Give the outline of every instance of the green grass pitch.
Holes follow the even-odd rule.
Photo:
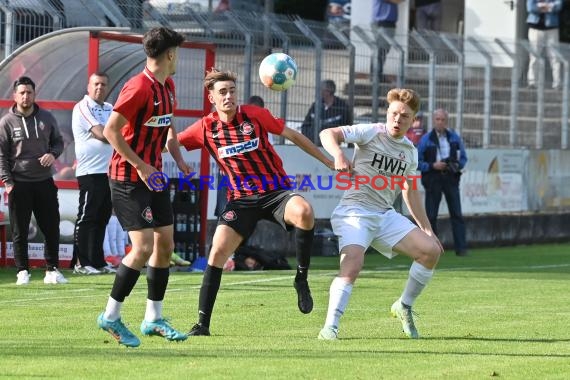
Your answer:
[[[181,343],[171,343],[159,338],[141,337],[142,345],[134,350],[120,346],[106,333],[96,327],[96,318],[105,306],[113,279],[112,275],[86,277],[64,272],[71,282],[66,285],[44,286],[42,269],[33,269],[30,286],[17,288],[14,268],[0,269],[0,379],[263,379],[504,379],[570,379],[570,244],[558,244],[471,250],[471,257],[459,258],[449,252],[443,256],[435,276],[415,305],[417,326],[423,339],[411,340],[402,335],[400,323],[389,315],[390,304],[401,294],[411,261],[403,257],[388,260],[376,253],[367,256],[364,270],[354,288],[348,308],[341,321],[339,341],[323,342],[316,338],[325,318],[329,285],[338,268],[338,257],[314,257],[309,278],[316,307],[310,315],[303,315],[297,310],[292,271],[244,272],[225,273],[212,320],[211,337],[192,337]],[[173,272],[171,276],[163,311],[176,328],[186,331],[196,322],[198,295],[202,273]],[[123,307],[123,320],[138,335],[145,308],[146,282],[143,275]]]

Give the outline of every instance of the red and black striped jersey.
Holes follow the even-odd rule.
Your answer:
[[[265,193],[269,191],[291,187],[291,182],[284,170],[282,161],[269,141],[268,132],[279,135],[284,131],[284,124],[274,117],[268,110],[252,105],[240,105],[231,123],[226,123],[221,121],[217,112],[213,112],[197,121],[178,134],[179,143],[189,150],[205,147],[227,177],[228,197],[231,200],[251,195]]]
[[[122,135],[133,151],[145,162],[153,166],[160,171],[162,167],[162,152],[167,140],[168,131],[172,122],[173,115],[176,104],[175,87],[173,80],[169,77],[163,86],[146,67],[142,72],[128,80],[122,89],[113,110],[119,113],[126,118],[128,122],[121,130]],[[109,166],[109,175],[111,179],[122,181],[138,182],[140,179],[135,168],[125,159],[118,152],[114,151]]]

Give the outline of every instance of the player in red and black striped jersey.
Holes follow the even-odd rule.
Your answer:
[[[160,178],[155,178],[162,168],[162,150],[166,146],[182,172],[189,174],[189,168],[182,157],[173,123],[173,115],[176,104],[175,87],[171,76],[175,73],[179,47],[185,38],[180,34],[163,26],[149,30],[143,37],[143,45],[147,57],[146,66],[142,72],[129,80],[122,89],[118,99],[104,129],[104,135],[114,149],[109,168],[112,199],[115,211],[121,225],[128,231],[132,244],[132,249],[119,266],[105,311],[98,317],[98,324],[122,344],[133,347],[140,345],[140,340],[125,327],[120,318],[120,311],[124,301],[136,284],[143,266],[147,264],[147,282],[148,290],[146,312],[140,331],[145,335],[159,335],[169,340],[185,340],[187,336],[173,328],[162,316],[162,305],[169,277],[170,258],[174,247],[173,236],[173,214],[168,192]]]
[[[162,84],[146,66],[143,71],[129,80],[122,89],[113,110],[124,118],[126,123],[121,132],[123,139],[132,151],[145,163],[159,170],[162,166],[162,151],[165,145],[171,127],[175,105],[175,88],[174,81],[169,77]],[[111,179],[116,181],[137,182],[143,181],[135,167],[126,156],[114,150],[109,167],[109,174]]]
[[[251,105],[236,105],[236,74],[213,69],[205,76],[204,85],[208,90],[208,98],[215,108],[214,112],[199,120],[178,135],[179,141],[188,150],[205,147],[228,178],[228,202],[218,221],[199,297],[199,319],[188,335],[210,335],[209,326],[225,262],[244,240],[250,236],[259,220],[264,219],[275,222],[287,230],[296,229],[296,254],[298,265],[294,285],[298,295],[298,306],[301,312],[310,313],[314,307],[307,280],[314,230],[314,214],[311,206],[303,197],[291,191],[291,185],[283,168],[282,161],[269,141],[268,133],[280,135],[290,140],[312,156],[332,169],[332,162],[309,139],[281,123],[266,109]]]

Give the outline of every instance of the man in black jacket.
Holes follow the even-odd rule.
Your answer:
[[[434,127],[432,131],[424,135],[418,144],[418,168],[422,174],[422,184],[425,189],[425,206],[427,215],[434,232],[438,236],[437,225],[437,218],[439,207],[443,193],[446,199],[450,217],[456,253],[459,257],[467,255],[467,251],[465,225],[461,209],[459,185],[461,172],[467,162],[467,157],[462,139],[453,131],[447,128],[448,114],[444,109],[437,109],[433,115]]]
[[[302,134],[309,138],[314,143],[320,145],[319,134],[322,130],[339,126],[352,125],[352,113],[345,101],[335,95],[336,89],[336,85],[334,81],[328,79],[321,82],[321,97],[322,101],[320,111],[320,125],[315,124],[316,103],[314,102],[311,106],[302,124],[301,129]]]
[[[35,83],[28,77],[22,76],[13,83],[13,94],[15,103],[0,121],[0,177],[9,196],[9,216],[14,248],[14,257],[17,269],[17,285],[27,285],[30,278],[28,248],[28,234],[32,211],[39,227],[45,237],[44,255],[47,269],[44,279],[44,284],[63,284],[68,282],[58,269],[59,263],[59,228],[60,218],[58,200],[58,190],[53,179],[53,164],[62,152],[64,144],[55,119],[51,113],[40,108],[35,102]]]

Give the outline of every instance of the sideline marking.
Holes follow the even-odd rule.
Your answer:
[[[48,301],[84,298],[103,297],[107,298],[109,294],[101,295],[85,294],[87,295],[75,295],[55,297],[31,298],[21,298],[9,300],[0,300],[0,305],[7,304],[12,304],[26,306],[29,302]],[[568,267],[570,264],[537,265],[533,266],[519,266],[515,267],[511,266],[479,267],[461,267],[436,269],[436,271],[458,271],[485,270],[494,269],[492,270],[505,269],[544,269]],[[283,276],[226,283],[222,287],[280,281],[291,280],[295,275],[284,275]],[[410,267],[407,265],[394,265],[396,266],[383,267],[372,270],[361,271],[361,273],[367,273],[386,272],[398,270]],[[312,277],[323,277],[336,275],[338,271],[315,274]],[[77,292],[94,291],[94,288],[83,288],[79,289],[69,289],[70,292]],[[243,272],[249,275],[255,276],[263,274],[269,271],[259,271],[255,272]],[[174,288],[172,289],[167,289],[167,293],[179,292],[187,289]],[[147,294],[147,289],[131,292],[131,295],[136,294]],[[200,289],[201,284],[188,287],[191,289]],[[71,283],[63,286],[67,287],[74,285]],[[176,282],[183,279],[181,278],[170,282]],[[40,293],[47,293],[45,290]]]

